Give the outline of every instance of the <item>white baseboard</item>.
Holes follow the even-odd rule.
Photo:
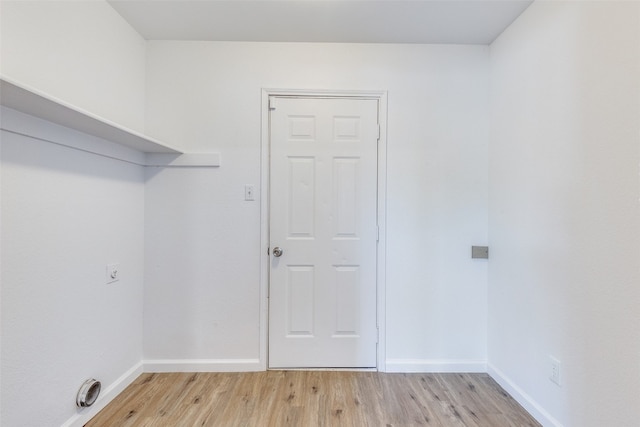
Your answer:
[[[487,369],[487,365],[486,360],[450,359],[386,359],[386,372],[405,373],[416,373],[420,372],[429,373],[444,373],[448,372],[455,373],[469,372],[474,373],[485,373]]]
[[[266,366],[258,359],[161,359],[157,360],[143,360],[144,372],[162,373],[167,372],[245,372],[262,371],[266,370]]]
[[[101,391],[100,395],[96,402],[89,408],[77,409],[77,413],[66,421],[61,427],[82,427],[101,410],[117,396],[140,375],[143,373],[143,365],[140,361],[126,372],[113,383]]]
[[[519,387],[504,374],[494,366],[488,363],[487,368],[488,374],[523,407],[541,424],[545,427],[564,427],[561,423],[547,412],[547,411],[530,396]]]
[[[94,405],[89,408],[77,410],[77,414],[68,419],[61,427],[82,427],[138,377],[144,372],[244,372],[263,371],[267,368],[257,359],[161,359],[159,360],[146,360],[136,364],[103,391]],[[451,372],[456,373],[460,372],[487,373],[502,387],[539,422],[546,427],[564,427],[561,423],[552,416],[533,399],[499,370],[484,360],[434,359],[387,359],[386,364],[386,372],[393,373],[404,373],[425,372],[438,373]]]

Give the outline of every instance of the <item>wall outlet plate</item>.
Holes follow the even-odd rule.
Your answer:
[[[120,280],[120,277],[119,264],[115,263],[116,264],[108,264],[106,268],[106,283],[111,283],[116,282]]]

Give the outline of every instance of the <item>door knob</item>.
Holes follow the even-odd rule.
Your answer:
[[[279,247],[275,247],[273,250],[273,253],[274,257],[279,257],[283,254],[283,250]]]

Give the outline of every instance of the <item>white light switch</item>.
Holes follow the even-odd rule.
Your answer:
[[[254,185],[245,185],[245,200],[248,201],[254,201],[255,199],[255,189]]]
[[[120,277],[119,264],[109,264],[106,268],[106,283],[112,283],[118,281],[119,281]]]

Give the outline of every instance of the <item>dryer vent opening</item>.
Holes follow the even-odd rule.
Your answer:
[[[83,383],[78,392],[76,399],[76,403],[78,407],[88,407],[94,404],[97,399],[101,389],[101,383],[94,379],[89,379]]]

